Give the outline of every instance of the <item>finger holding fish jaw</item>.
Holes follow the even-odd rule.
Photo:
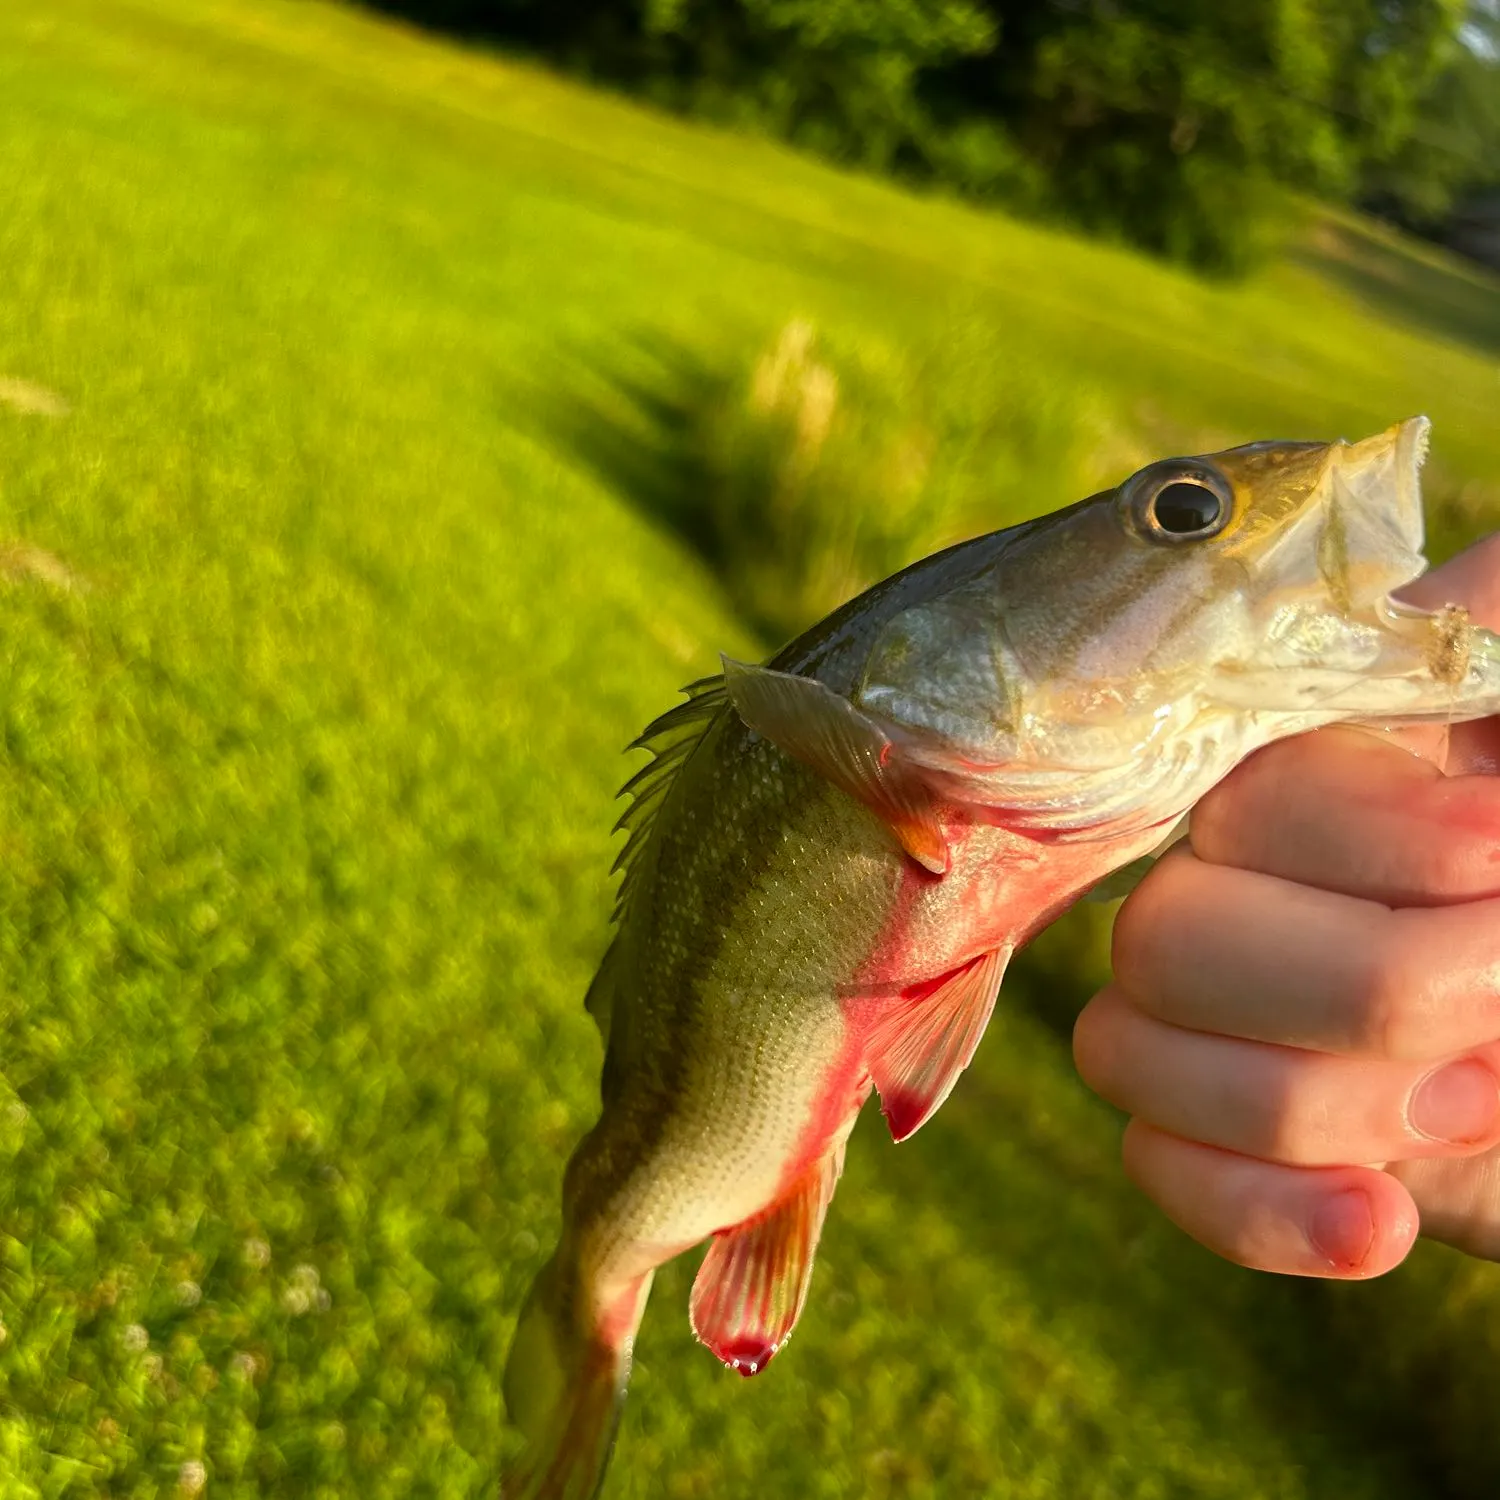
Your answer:
[[[1121,910],[1114,937],[1115,982],[1085,1009],[1075,1031],[1075,1058],[1087,1084],[1134,1117],[1125,1135],[1124,1161],[1131,1178],[1179,1225],[1214,1251],[1247,1266],[1293,1274],[1362,1278],[1398,1265],[1420,1231],[1477,1255],[1500,1260],[1500,776],[1500,724],[1492,720],[1404,743],[1353,730],[1328,730],[1266,748],[1198,804],[1189,844],[1162,861]],[[1490,540],[1407,592],[1426,606],[1455,597],[1491,628],[1500,623],[1500,541]]]

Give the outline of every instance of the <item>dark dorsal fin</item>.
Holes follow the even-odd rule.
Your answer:
[[[648,844],[656,815],[680,769],[704,736],[710,723],[728,702],[722,674],[697,680],[682,689],[688,699],[659,716],[626,748],[648,750],[653,759],[627,780],[619,794],[632,800],[614,827],[627,830],[627,840],[615,861],[612,872],[623,872],[613,916],[617,930],[584,1002],[608,1041],[615,971],[621,959],[624,920],[641,873],[643,851]]]

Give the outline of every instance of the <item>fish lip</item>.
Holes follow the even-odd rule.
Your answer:
[[[1362,441],[1332,445],[1319,484],[1319,509],[1326,517],[1340,511],[1347,528],[1349,587],[1354,607],[1383,614],[1388,611],[1403,613],[1414,609],[1391,596],[1420,577],[1427,569],[1420,472],[1429,450],[1431,422],[1418,414]]]

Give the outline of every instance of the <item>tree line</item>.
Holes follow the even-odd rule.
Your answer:
[[[837,160],[1071,223],[1201,267],[1235,270],[1254,256],[1286,187],[1366,205],[1439,238],[1454,207],[1500,185],[1500,0],[1245,0],[1205,6],[1200,0],[373,0],[422,21],[508,40],[582,75],[630,89],[666,106],[769,132]]]

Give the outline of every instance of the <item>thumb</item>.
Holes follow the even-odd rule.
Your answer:
[[[1397,597],[1425,609],[1435,609],[1447,604],[1464,605],[1475,623],[1500,633],[1500,531],[1481,540],[1456,557],[1397,591]]]

